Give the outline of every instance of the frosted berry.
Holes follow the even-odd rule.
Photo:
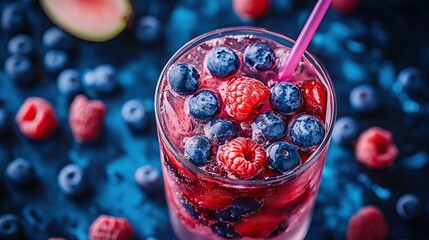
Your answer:
[[[286,82],[282,82],[273,86],[270,90],[271,95],[270,96],[270,103],[272,108],[277,111],[285,115],[289,115],[297,111],[301,107],[302,103],[302,98],[300,90],[298,87],[291,83]]]
[[[205,125],[204,130],[205,136],[211,141],[215,144],[219,145],[220,144],[224,144],[225,142],[237,137],[238,135],[238,127],[236,123],[228,119],[224,118],[216,118],[211,121]]]
[[[256,42],[247,47],[244,52],[244,62],[251,68],[255,70],[261,71],[269,69],[273,66],[275,61],[276,57],[273,51],[266,43],[260,42]]]
[[[168,75],[168,79],[170,86],[172,90],[181,95],[188,95],[194,93],[198,88],[200,84],[200,76],[197,70],[192,66],[186,63],[179,63],[174,65],[173,65]]]
[[[93,141],[97,139],[102,129],[106,108],[102,102],[95,100],[91,100],[87,99],[84,95],[77,95],[73,101],[70,107],[69,122],[73,135],[76,141],[81,142]]]
[[[202,166],[210,162],[211,158],[213,154],[212,149],[212,145],[209,139],[208,139],[204,136],[195,136],[188,139],[185,144],[185,151],[184,155],[194,164],[197,166]]]
[[[192,116],[196,119],[202,121],[204,121],[209,120],[213,118],[219,113],[220,109],[220,103],[219,99],[216,94],[212,91],[208,90],[202,90],[197,93],[190,98],[189,103],[189,111]]]
[[[287,130],[287,126],[282,116],[279,115],[272,112],[267,112],[258,116],[252,124],[252,139],[261,144],[265,143],[267,141],[278,140],[286,136]]]
[[[207,63],[207,67],[211,74],[217,77],[222,78],[230,75],[234,73],[238,70],[240,62],[237,55],[230,49],[226,47],[217,47],[210,52],[208,56]]]

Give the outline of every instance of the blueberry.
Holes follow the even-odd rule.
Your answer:
[[[199,219],[200,217],[200,215],[196,209],[187,199],[183,198],[181,199],[180,200],[181,204],[184,208],[190,215],[191,217],[195,219]]]
[[[51,74],[56,74],[60,72],[66,68],[68,66],[69,62],[69,57],[67,53],[62,50],[58,50],[52,49],[54,50],[50,50],[45,53],[43,61],[44,67],[47,72]]]
[[[352,108],[354,110],[359,113],[369,113],[374,111],[378,109],[379,105],[380,105],[378,95],[375,88],[370,85],[364,84],[360,85],[359,85],[352,89],[349,96],[349,101]]]
[[[116,90],[117,86],[117,76],[115,68],[111,65],[107,64],[97,66],[92,72],[94,79],[93,86],[96,92],[100,94],[110,94],[114,92]]]
[[[19,219],[16,215],[10,214],[5,214],[0,216],[0,239],[5,240],[19,240],[23,238],[23,230]]]
[[[287,130],[287,126],[282,117],[274,113],[270,112],[266,112],[258,116],[252,124],[252,138],[257,142],[261,144],[267,141],[276,140],[280,139],[286,136]]]
[[[143,166],[138,168],[135,172],[134,178],[139,187],[143,188],[142,189],[151,193],[160,191],[162,186],[162,176],[159,170],[151,166]]]
[[[129,127],[130,127],[134,130],[139,131],[143,130],[146,125],[147,121],[147,117],[145,108],[143,104],[138,100],[137,99],[133,99],[128,101],[122,106],[121,111],[122,117]]]
[[[47,49],[55,49],[64,50],[66,51],[71,49],[73,45],[73,40],[71,36],[66,33],[62,30],[56,27],[51,27],[45,31],[42,38],[43,46]]]
[[[33,64],[29,58],[25,56],[21,55],[14,54],[9,57],[5,62],[5,71],[14,81],[17,85],[22,86],[27,86],[33,83],[35,79],[36,72]]]
[[[211,158],[213,154],[212,149],[212,145],[209,139],[203,136],[195,136],[188,139],[185,144],[185,151],[184,155],[194,164],[197,166],[202,166],[210,162]]]
[[[238,128],[235,122],[232,121],[225,118],[216,118],[211,121],[205,125],[204,130],[205,136],[209,139],[214,143],[218,145],[224,144],[227,141],[237,137],[238,135]]]
[[[325,130],[323,124],[316,118],[310,115],[302,114],[292,119],[289,129],[290,133],[289,134],[294,144],[298,145],[300,147],[310,147],[319,144],[323,139],[325,134]]]
[[[231,205],[231,206],[223,210],[216,211],[215,216],[215,217],[221,221],[226,222],[234,222],[238,220],[243,217],[247,216],[259,210],[262,205],[261,202],[255,199],[251,198],[237,198]]]
[[[213,92],[209,90],[203,90],[197,93],[198,94],[193,95],[189,101],[189,110],[191,115],[195,118],[202,121],[209,120],[213,118],[219,113],[220,107],[220,102],[216,94]]]
[[[217,47],[210,52],[208,58],[207,67],[211,74],[219,78],[223,78],[234,73],[238,70],[239,66],[239,60],[236,54],[230,49],[226,47]]]
[[[423,90],[425,86],[425,80],[423,74],[419,69],[413,67],[409,67],[400,71],[398,75],[397,80],[405,91],[409,93],[417,93]]]
[[[270,99],[271,107],[276,111],[286,115],[289,115],[297,111],[301,107],[302,103],[302,98],[300,90],[298,87],[291,83],[286,82],[282,82],[273,86],[270,90],[271,94],[270,95]]]
[[[234,226],[231,225],[223,222],[219,222],[212,225],[211,226],[212,232],[217,235],[221,237],[226,239],[230,239],[239,238],[240,236],[240,234],[235,231]]]
[[[418,197],[416,195],[412,194],[403,194],[398,200],[396,204],[396,209],[399,216],[405,220],[410,220],[416,217],[420,214],[421,208],[420,201]]]
[[[9,53],[14,54],[18,54],[27,55],[32,53],[34,49],[33,41],[32,40],[28,35],[24,34],[20,34],[11,38],[8,44],[8,49]]]
[[[259,71],[266,70],[272,67],[275,61],[276,57],[274,53],[270,47],[265,43],[259,42],[255,42],[254,44],[250,45],[245,49],[244,54],[244,62],[251,68]]]
[[[9,4],[5,6],[1,15],[1,26],[4,31],[9,32],[16,33],[21,32],[25,30],[27,26],[27,21],[24,8],[21,5],[17,4]]]
[[[81,92],[81,75],[79,71],[75,69],[66,69],[61,72],[58,77],[57,82],[57,87],[59,92],[64,95],[71,97]]]
[[[5,109],[0,107],[0,135],[5,134],[8,130],[8,115]]]
[[[34,183],[36,179],[36,173],[33,166],[28,160],[22,158],[18,158],[9,163],[6,170],[6,175],[8,182],[17,187],[25,187],[30,185]]]
[[[284,173],[291,170],[295,167],[300,163],[300,156],[297,149],[291,144],[286,142],[276,142],[272,144],[267,148],[267,154],[269,166],[274,170],[281,173]]]
[[[159,40],[161,36],[162,30],[161,22],[156,17],[152,16],[144,16],[138,20],[137,25],[135,29],[135,36],[138,42],[142,43],[143,44],[151,44],[155,43]]]
[[[46,216],[42,210],[33,206],[29,205],[28,205],[23,209],[22,213],[22,217],[26,225],[24,226],[29,226],[29,227],[41,230],[46,230],[47,224],[47,220]]]
[[[337,119],[336,123],[335,123],[332,135],[332,139],[338,144],[343,145],[350,145],[356,138],[358,134],[358,125],[356,121],[353,118],[349,117],[342,117],[338,119]]]
[[[197,70],[192,66],[188,64],[184,63],[179,63],[172,66],[168,76],[169,83],[172,89],[176,92],[181,95],[188,95],[194,93],[198,88],[200,84],[200,76]]]
[[[70,196],[75,196],[80,194],[84,192],[87,188],[87,180],[83,169],[79,166],[75,164],[68,164],[61,169],[58,176],[58,183],[62,192],[67,195]]]

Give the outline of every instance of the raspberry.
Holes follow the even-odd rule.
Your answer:
[[[337,11],[341,13],[347,13],[351,12],[357,8],[360,3],[360,0],[333,0],[332,3],[332,7]]]
[[[270,6],[270,0],[260,0],[256,1],[252,0],[234,0],[233,3],[233,7],[235,12],[241,17],[245,19],[257,19],[262,17],[266,15],[269,10]]]
[[[306,81],[302,83],[301,89],[304,100],[305,98],[305,103],[306,113],[312,115],[319,117],[320,119],[324,119],[325,117],[327,98],[327,93],[326,89],[320,81],[314,80]]]
[[[378,127],[372,127],[363,132],[360,136],[357,142],[355,152],[357,160],[368,167],[374,169],[378,169],[386,167],[392,164],[396,159],[398,155],[398,150],[393,141],[393,137],[391,132]]]
[[[102,102],[95,100],[89,100],[83,95],[78,95],[74,100],[71,105],[70,110],[69,121],[74,138],[79,142],[83,142],[95,140],[98,136],[101,130],[105,113],[105,106]]]
[[[267,99],[270,93],[268,88],[261,82],[256,79],[252,78],[241,76],[231,79],[228,83],[226,93],[226,97],[225,101],[227,113],[232,117],[237,120],[243,120],[253,113],[254,109],[263,104]]]
[[[19,110],[17,114],[15,119],[18,126],[22,133],[29,138],[35,140],[40,140],[45,139],[51,136],[55,131],[57,127],[57,118],[53,106],[46,100],[42,98],[38,97],[31,97],[27,98]]]
[[[128,220],[124,218],[120,218],[104,215],[100,215],[91,225],[89,231],[89,240],[129,240],[133,239],[134,232],[132,227]]]
[[[265,152],[264,148],[259,145],[251,139],[239,137],[229,142],[221,148],[219,155],[219,159],[222,164],[236,177],[240,179],[250,179],[262,173],[263,172],[267,161]]]
[[[382,211],[374,206],[369,205],[362,208],[354,215],[351,217],[346,234],[347,236],[347,240],[381,240],[386,239],[389,229],[384,215]]]

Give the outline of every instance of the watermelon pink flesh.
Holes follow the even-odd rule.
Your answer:
[[[125,28],[132,12],[132,8],[129,0],[40,0],[43,8],[47,14],[52,20],[54,22],[64,29],[77,37],[87,40],[94,41],[103,41],[114,37]]]

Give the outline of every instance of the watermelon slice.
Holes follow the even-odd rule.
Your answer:
[[[46,13],[51,19],[55,23],[71,34],[82,39],[92,41],[106,41],[118,35],[126,26],[132,14],[132,7],[129,0],[40,0],[41,5]]]

